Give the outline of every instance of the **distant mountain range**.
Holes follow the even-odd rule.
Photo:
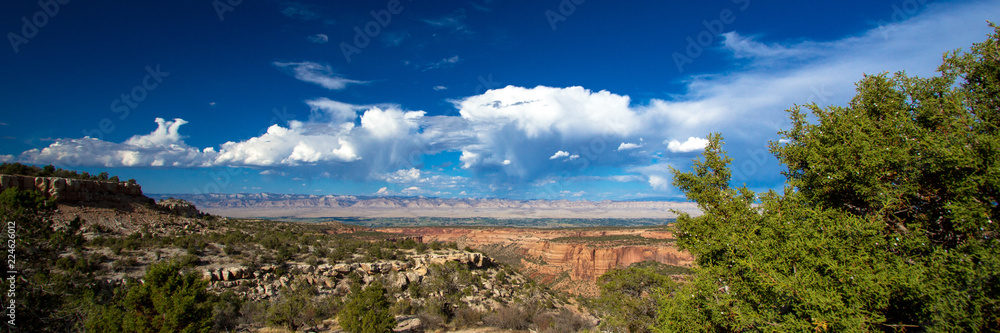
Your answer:
[[[296,217],[305,218],[328,217],[455,217],[528,218],[673,218],[677,215],[670,210],[684,211],[696,215],[701,214],[694,203],[666,201],[614,201],[520,200],[489,198],[476,199],[472,198],[455,199],[416,197],[374,197],[364,196],[255,193],[251,194],[147,194],[158,200],[171,197],[192,202],[203,211],[219,215],[237,217]]]

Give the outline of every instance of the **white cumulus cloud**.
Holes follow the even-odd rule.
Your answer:
[[[658,175],[650,175],[648,181],[649,184],[652,188],[660,190],[664,190],[668,189],[670,184],[668,179],[662,176]]]
[[[642,144],[628,143],[622,142],[617,149],[619,151],[637,149],[643,147],[643,145]]]
[[[187,145],[179,133],[179,127],[187,123],[182,119],[166,120],[156,117],[157,128],[149,134],[134,136],[122,143],[114,143],[87,137],[79,139],[58,139],[47,147],[40,149],[33,149],[23,152],[16,160],[30,163],[75,166],[128,167],[190,167],[209,166],[216,153],[212,147],[201,150]]]
[[[664,143],[668,143],[668,149],[672,152],[679,153],[683,153],[696,151],[703,150],[709,142],[707,139],[700,138],[694,137],[689,137],[686,141],[682,142],[675,139]]]

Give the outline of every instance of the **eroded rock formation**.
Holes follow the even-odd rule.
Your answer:
[[[38,177],[15,175],[0,175],[0,191],[9,188],[36,189],[60,202],[91,202],[111,200],[119,200],[123,198],[139,198],[146,199],[143,195],[140,185],[133,183],[106,181],[84,180],[54,177]]]
[[[239,294],[253,300],[266,299],[274,296],[282,287],[293,287],[293,280],[300,280],[317,288],[320,293],[346,294],[350,283],[348,276],[355,272],[366,284],[382,276],[388,287],[402,290],[411,284],[419,284],[428,276],[431,265],[443,265],[449,262],[458,262],[474,269],[484,269],[492,266],[492,259],[480,253],[460,251],[448,251],[444,253],[436,253],[410,256],[407,260],[389,260],[373,262],[364,262],[311,265],[303,263],[290,264],[285,267],[287,274],[278,273],[278,266],[270,265],[254,268],[243,266],[230,266],[210,267],[202,269],[202,278],[210,282],[211,288],[224,289],[236,288]],[[485,296],[503,297],[513,291],[490,287],[493,289],[479,291]]]
[[[198,210],[194,204],[180,199],[166,199],[157,203],[158,206],[174,214],[179,216],[196,218],[205,215]]]
[[[473,228],[424,227],[410,228],[380,228],[379,231],[422,236],[425,241],[457,242],[460,247],[467,246],[478,249],[504,249],[519,257],[520,265],[524,273],[547,282],[555,281],[565,274],[572,280],[591,286],[603,274],[611,269],[627,267],[635,262],[652,261],[676,266],[689,267],[693,264],[693,257],[688,253],[677,249],[670,241],[673,237],[672,232],[659,228],[588,229]],[[648,245],[617,245],[613,242],[601,243],[602,237],[635,236],[637,240],[648,239]],[[569,287],[570,291],[583,291],[575,287]],[[503,256],[496,252],[493,256]]]
[[[677,266],[689,266],[694,261],[690,254],[678,250],[671,246],[631,246],[597,247],[593,245],[543,241],[536,243],[525,243],[526,255],[541,259],[542,264],[536,264],[529,261],[526,263],[538,271],[553,275],[558,275],[566,271],[573,280],[582,280],[593,281],[611,269],[627,267],[632,264],[645,261],[652,261]]]

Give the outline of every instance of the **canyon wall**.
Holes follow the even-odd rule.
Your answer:
[[[8,188],[37,189],[47,196],[55,199],[60,202],[82,202],[116,201],[125,198],[134,198],[148,200],[143,194],[140,185],[132,183],[107,181],[85,180],[54,177],[38,177],[15,175],[0,175],[0,191]]]
[[[668,246],[621,246],[605,247],[593,246],[585,244],[542,241],[534,244],[525,244],[527,256],[541,259],[539,264],[529,261],[525,263],[529,268],[551,275],[558,275],[564,272],[568,272],[570,278],[576,281],[584,280],[592,282],[611,269],[627,267],[633,263],[652,261],[677,266],[690,266],[694,258],[689,254]]]
[[[519,257],[522,272],[544,282],[558,281],[565,274],[570,280],[589,287],[569,286],[565,289],[574,292],[585,292],[593,287],[598,277],[612,269],[623,268],[638,262],[651,261],[677,266],[690,267],[695,259],[689,253],[678,250],[669,240],[673,239],[672,232],[659,228],[577,229],[481,228],[433,227],[414,227],[410,228],[379,228],[378,231],[420,236],[426,241],[456,242],[461,247],[465,246],[490,252],[502,249]],[[606,236],[637,236],[650,240],[649,245],[617,245],[612,242],[606,243],[586,241]],[[491,253],[497,258],[507,254]]]

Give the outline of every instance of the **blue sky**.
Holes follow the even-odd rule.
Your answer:
[[[710,132],[722,133],[734,162],[735,184],[762,190],[782,187],[781,167],[765,148],[787,124],[785,109],[797,104],[843,105],[853,94],[854,84],[862,75],[903,70],[912,75],[932,76],[944,53],[986,39],[987,20],[1000,18],[997,1],[777,1],[737,0],[706,2],[566,0],[537,1],[472,0],[442,3],[418,1],[136,1],[130,2],[43,0],[0,3],[0,27],[8,38],[0,55],[0,160],[54,165],[93,172],[103,170],[140,181],[147,193],[263,192],[329,194],[613,200],[683,197],[670,183],[669,166],[687,171]]]

